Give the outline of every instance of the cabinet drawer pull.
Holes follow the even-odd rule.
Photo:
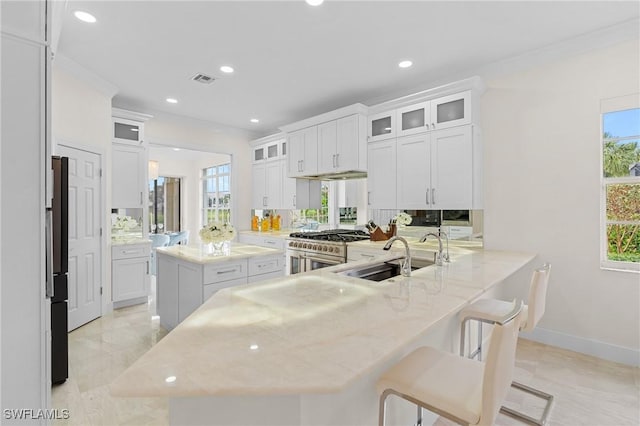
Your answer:
[[[267,244],[274,245],[277,243],[275,241],[271,241],[265,240],[264,242]]]
[[[122,250],[121,253],[124,254],[135,254],[140,252],[140,250]]]
[[[229,269],[231,270],[217,271],[217,273],[218,275],[230,273],[236,272],[239,270],[235,269]]]
[[[374,255],[361,253],[361,255],[360,253],[361,257],[372,258],[376,256]]]

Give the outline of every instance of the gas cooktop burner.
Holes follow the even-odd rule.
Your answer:
[[[351,242],[368,239],[370,238],[369,234],[365,231],[355,230],[336,229],[334,230],[329,230],[313,232],[297,232],[289,234],[291,238],[299,238],[303,239],[327,241],[346,242]]]

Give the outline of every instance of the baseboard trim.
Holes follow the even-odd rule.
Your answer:
[[[637,367],[640,367],[640,350],[636,350],[595,340],[583,338],[555,331],[537,327],[531,332],[521,332],[520,337],[530,340],[593,356],[607,360]]]

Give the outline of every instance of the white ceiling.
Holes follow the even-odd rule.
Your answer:
[[[310,7],[303,1],[70,1],[64,18],[58,51],[119,88],[112,104],[142,112],[163,111],[253,131],[257,136],[272,133],[280,126],[356,102],[370,104],[406,94],[463,76],[471,76],[487,65],[638,18],[640,6],[638,1],[469,2],[401,1],[328,1],[318,7]],[[74,18],[72,12],[79,9],[93,13],[98,21],[94,24],[83,23]],[[209,86],[190,81],[190,77],[199,72],[221,78]],[[232,65],[236,71],[233,75],[222,75],[218,68],[225,64]],[[414,61],[413,68],[400,69],[397,65],[402,58]],[[180,102],[174,106],[165,102],[166,97],[176,97]],[[254,117],[261,119],[258,125],[248,122]]]

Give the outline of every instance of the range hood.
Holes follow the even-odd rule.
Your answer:
[[[301,179],[317,180],[328,181],[343,180],[354,179],[358,179],[367,178],[367,171],[357,171],[353,170],[355,171],[350,171],[331,173],[314,175],[310,176],[299,176],[296,178]]]

